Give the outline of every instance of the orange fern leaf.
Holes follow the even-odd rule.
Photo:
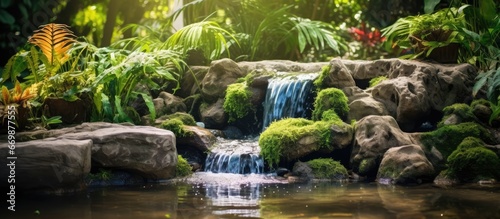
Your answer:
[[[2,87],[2,100],[4,105],[6,105],[10,103],[10,93],[7,87],[3,86]]]
[[[72,46],[75,41],[76,37],[66,24],[59,24],[49,23],[51,24],[42,25],[39,30],[34,31],[34,35],[27,40],[32,44],[37,45],[42,51],[52,65],[56,62],[62,63],[68,57],[67,52]]]

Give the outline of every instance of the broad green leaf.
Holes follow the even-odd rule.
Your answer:
[[[424,0],[424,11],[426,14],[430,14],[434,12],[435,7],[439,4],[441,0]]]

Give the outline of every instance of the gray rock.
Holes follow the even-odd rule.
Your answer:
[[[377,178],[380,179],[389,179],[394,184],[412,184],[416,183],[419,184],[423,182],[431,182],[436,175],[435,171],[432,165],[426,157],[424,152],[420,146],[412,144],[414,145],[407,145],[391,148],[385,152],[378,171]]]
[[[201,122],[203,122],[206,126],[206,128],[213,129],[221,129],[227,125],[227,123],[228,117],[223,108],[224,99],[218,99],[216,102],[205,107],[200,107],[200,112]]]
[[[83,189],[83,178],[90,172],[91,164],[91,155],[92,141],[88,139],[82,140],[75,140],[48,138],[43,140],[37,140],[26,142],[16,142],[15,152],[16,160],[11,160],[5,159],[8,155],[9,149],[6,143],[0,144],[0,155],[5,161],[0,169],[0,173],[5,179],[0,181],[0,187],[4,188],[10,186],[7,179],[9,175],[15,175],[15,187],[17,191],[40,190],[47,192],[63,192]],[[11,167],[4,164],[12,161],[16,164]]]
[[[186,112],[187,107],[184,103],[182,98],[175,96],[172,94],[165,92],[161,92],[158,97],[153,100],[156,112],[156,116],[159,117],[164,116],[162,115],[172,114],[176,112]]]
[[[351,163],[353,170],[363,176],[375,177],[384,153],[390,148],[405,145],[414,144],[414,141],[409,134],[402,132],[395,119],[390,116],[375,116],[371,115],[363,118],[357,122],[354,136],[355,142],[354,141],[351,157]]]
[[[201,90],[201,94],[204,100],[209,103],[214,103],[220,98],[224,98],[227,86],[233,83],[238,79],[245,76],[245,73],[241,69],[236,62],[226,58],[212,62],[207,74],[203,79],[201,83],[202,88]]]

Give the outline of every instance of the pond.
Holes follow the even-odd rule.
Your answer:
[[[2,216],[1,218],[49,218],[53,219],[64,218],[120,218],[124,219],[151,218],[184,218],[189,219],[206,218],[500,218],[500,187],[475,185],[466,187],[438,188],[429,184],[411,187],[377,185],[376,183],[342,183],[336,182],[288,183],[271,176],[253,174],[249,175],[205,173],[201,172],[181,181],[125,187],[90,188],[78,194],[55,196],[20,196],[16,201],[16,213]]]

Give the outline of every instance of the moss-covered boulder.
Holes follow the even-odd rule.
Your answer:
[[[176,176],[178,177],[182,177],[190,175],[192,172],[192,168],[189,164],[187,160],[185,159],[180,155],[178,155],[178,160],[176,168]]]
[[[259,142],[261,149],[261,154],[269,166],[275,166],[282,162],[286,162],[293,161],[317,151],[323,151],[330,154],[338,145],[344,147],[351,143],[344,138],[352,139],[352,135],[351,126],[339,120],[335,121],[313,121],[301,118],[288,118],[274,122],[260,135]],[[339,138],[335,138],[335,133],[345,133],[339,134]]]
[[[419,137],[422,145],[428,150],[429,150],[433,147],[440,151],[446,161],[448,157],[458,146],[466,137],[475,137],[487,142],[492,142],[493,140],[491,133],[486,129],[477,123],[469,122],[453,125],[446,125],[439,128],[431,132],[424,133]]]
[[[500,158],[492,151],[484,147],[484,143],[480,139],[473,137],[467,137],[459,144],[456,150],[451,153],[447,160],[448,168],[446,174],[457,179],[462,182],[467,182],[478,181],[484,179],[500,179]]]
[[[398,147],[393,147],[386,151],[379,167],[377,175],[378,181],[382,183],[407,184],[412,184],[416,183],[419,184],[423,182],[430,182],[437,175],[433,166],[426,157],[425,153],[419,145],[412,144]]]
[[[299,162],[301,161],[295,163],[292,171],[293,175],[300,177],[307,180],[314,179],[319,179],[340,180],[348,178],[348,174],[347,170],[341,163],[330,158],[318,158],[320,159],[315,159],[305,162]]]
[[[342,90],[335,88],[328,88],[320,91],[317,96],[314,103],[314,109],[312,113],[312,117],[314,121],[322,120],[324,115],[323,114],[328,111],[332,111],[339,116],[342,120],[346,121],[349,112],[348,99],[346,95],[344,94]]]
[[[477,121],[477,119],[473,112],[473,108],[468,105],[463,103],[458,103],[448,106],[443,109],[443,119],[438,123],[438,127],[442,127],[446,125],[455,125],[460,123]]]

